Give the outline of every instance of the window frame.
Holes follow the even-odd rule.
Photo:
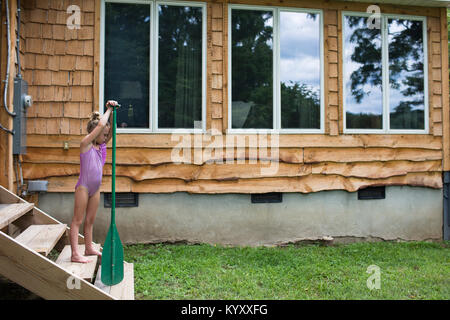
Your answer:
[[[323,13],[323,9],[312,9],[272,6],[229,4],[228,9],[228,82],[228,97],[227,106],[228,114],[227,125],[228,123],[227,133],[232,134],[325,134],[325,128],[324,81],[324,60]],[[273,129],[239,128],[232,128],[232,19],[232,9],[244,10],[263,11],[273,11],[273,74]],[[319,30],[320,88],[320,129],[281,128],[281,95],[280,72],[280,54],[281,50],[280,45],[280,12],[316,13],[319,17]]]
[[[428,48],[427,25],[427,16],[384,14],[380,13],[381,20],[380,22],[381,32],[382,58],[381,56],[382,66],[382,129],[347,129],[346,116],[346,98],[347,96],[345,78],[345,61],[344,52],[342,52],[342,58],[343,82],[342,86],[343,98],[343,134],[429,134],[429,109],[428,66]],[[424,129],[390,129],[390,116],[389,95],[390,91],[389,82],[389,52],[388,47],[389,43],[388,35],[387,22],[389,18],[399,19],[403,19],[422,22],[422,26],[424,65]],[[341,14],[342,36],[341,43],[343,50],[345,50],[345,16],[371,17],[372,13],[349,11],[343,11]]]
[[[117,128],[117,133],[132,134],[141,134],[148,133],[157,134],[186,133],[206,133],[206,109],[207,53],[207,4],[203,2],[185,1],[187,2],[164,0],[101,0],[100,47],[99,94],[99,112],[103,115],[103,105],[105,101],[104,92],[105,54],[105,3],[112,3],[140,4],[149,6],[150,16],[150,32],[149,68],[149,128]],[[158,50],[159,24],[158,5],[183,6],[199,7],[202,8],[202,97],[202,128],[158,128]]]

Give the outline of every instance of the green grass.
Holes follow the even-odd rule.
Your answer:
[[[278,247],[229,247],[205,245],[172,245],[168,244],[146,245],[131,245],[125,247],[125,260],[134,263],[136,299],[303,299],[450,299],[450,241],[439,243],[417,242],[393,242],[359,243],[329,246],[310,245]],[[376,265],[381,269],[380,289],[369,290],[366,283],[369,275],[366,271],[369,265]]]

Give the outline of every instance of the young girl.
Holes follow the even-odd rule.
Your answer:
[[[111,138],[112,134],[111,125],[109,122],[113,107],[118,106],[116,101],[111,100],[106,103],[107,110],[101,118],[99,112],[94,112],[87,126],[88,135],[83,138],[80,144],[80,176],[75,188],[74,214],[70,228],[70,240],[72,252],[71,261],[74,262],[86,263],[90,261],[79,252],[78,247],[78,235],[80,226],[85,216],[84,230],[85,250],[84,255],[96,255],[101,256],[100,252],[94,249],[92,242],[93,225],[99,204],[100,196],[100,188],[103,168],[106,158],[106,145]]]

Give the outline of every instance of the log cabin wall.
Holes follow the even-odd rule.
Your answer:
[[[117,178],[116,187],[118,192],[163,193],[183,191],[191,193],[220,193],[315,192],[325,190],[338,190],[355,191],[363,187],[381,185],[403,185],[442,188],[443,165],[448,167],[448,147],[443,150],[443,144],[448,142],[448,98],[448,90],[446,62],[447,56],[442,50],[447,44],[445,9],[435,8],[380,5],[382,13],[409,14],[427,17],[429,100],[429,134],[344,134],[343,130],[342,11],[366,11],[367,4],[326,1],[267,1],[250,0],[237,2],[208,1],[207,6],[207,107],[206,129],[212,129],[213,135],[206,135],[209,141],[221,142],[226,150],[228,139],[237,139],[238,135],[226,134],[228,123],[228,3],[253,4],[322,9],[324,20],[324,62],[325,134],[281,134],[278,139],[279,149],[271,149],[272,137],[268,137],[269,153],[265,159],[278,159],[276,172],[267,176],[261,169],[275,164],[253,159],[254,151],[250,148],[234,148],[220,154],[206,142],[200,150],[191,150],[193,163],[175,164],[172,155],[179,142],[169,134],[119,134],[117,140]],[[86,124],[92,111],[99,110],[100,30],[100,1],[83,0],[23,0],[24,22],[23,69],[34,103],[28,112],[27,135],[28,152],[23,157],[23,174],[25,180],[49,180],[49,192],[73,192],[79,173],[79,142],[86,133]],[[71,3],[81,7],[81,29],[69,30],[66,26],[67,8]],[[110,191],[111,163],[111,152],[109,148],[104,173],[102,191]],[[222,158],[224,163],[208,160]],[[249,139],[257,139],[257,135],[247,135]],[[68,151],[63,148],[65,142],[69,145]]]

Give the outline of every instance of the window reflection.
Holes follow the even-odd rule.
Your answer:
[[[423,38],[422,21],[416,21],[401,19],[388,19],[389,62],[389,77],[390,89],[389,93],[390,129],[424,129],[424,57]]]
[[[320,20],[318,14],[305,13],[301,12],[280,12],[280,69],[281,103],[281,124],[282,128],[311,128],[320,129],[320,28],[319,24]]]
[[[158,62],[158,128],[194,128],[194,121],[202,121],[202,8],[196,7],[159,5]]]
[[[344,78],[345,92],[346,128],[351,129],[382,129],[383,100],[382,89],[382,53],[381,29],[367,29],[367,17],[345,16],[344,21]]]
[[[239,10],[233,9],[231,14],[232,68],[232,128],[273,128],[273,13],[269,11]]]
[[[114,3],[105,3],[105,60],[104,83],[104,99],[112,99],[120,101],[122,107],[117,110],[117,122],[121,127],[136,128],[149,128],[149,54],[150,46],[149,39],[150,7],[145,5]]]

